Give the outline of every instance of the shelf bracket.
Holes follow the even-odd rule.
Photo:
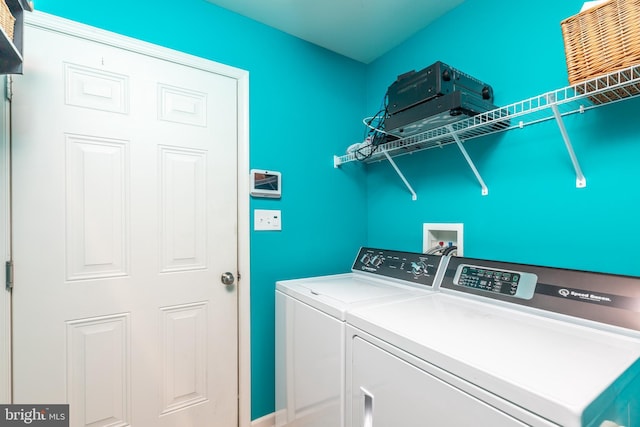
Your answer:
[[[581,169],[576,155],[574,151],[561,115],[557,106],[558,105],[554,103],[550,105],[566,146],[568,152],[574,167],[576,175],[576,188],[582,188],[586,187],[586,179],[583,174]]]
[[[451,125],[446,125],[447,128],[454,139],[459,149],[465,158],[481,186],[482,190],[482,196],[488,195],[488,189],[486,185],[474,164],[463,145],[459,137],[455,132]]]
[[[339,168],[342,163],[340,157],[335,155],[334,156],[334,168]]]
[[[415,201],[417,200],[417,195],[405,177],[391,157],[388,153],[387,151],[383,151],[383,153],[396,172],[402,180],[405,185],[411,194],[412,196],[412,200]]]

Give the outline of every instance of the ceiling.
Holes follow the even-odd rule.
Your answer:
[[[212,3],[345,56],[367,64],[381,56],[448,11],[461,4],[464,0],[206,0]]]

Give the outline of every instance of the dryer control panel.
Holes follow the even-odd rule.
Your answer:
[[[411,284],[415,284],[432,287],[436,284],[436,279],[443,257],[438,255],[428,255],[420,253],[405,252],[381,249],[369,248],[362,247],[359,252],[352,267],[352,272],[365,272],[370,273],[388,278],[398,279]]]
[[[457,267],[453,282],[455,285],[462,286],[524,299],[531,299],[534,294],[538,278],[536,274],[510,270],[496,269],[466,264],[461,264]]]
[[[458,295],[469,294],[484,298],[488,301],[495,300],[518,306],[523,306],[625,328],[640,332],[640,277],[615,275],[610,274],[478,259],[454,256],[448,258],[441,269],[441,279],[438,284],[438,290],[446,292],[452,292]]]

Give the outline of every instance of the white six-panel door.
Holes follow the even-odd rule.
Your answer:
[[[232,78],[47,29],[28,26],[25,37],[28,56],[23,76],[15,77],[13,111],[13,204],[15,287],[13,296],[14,403],[70,403],[71,426],[205,426],[228,427],[237,425],[238,371],[237,287],[221,284],[221,273],[237,271],[237,82]]]

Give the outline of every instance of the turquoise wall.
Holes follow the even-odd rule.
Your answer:
[[[260,232],[251,234],[251,332],[252,358],[252,418],[258,418],[274,411],[274,290],[275,280],[348,271],[353,256],[366,239],[365,193],[360,186],[366,179],[362,170],[337,171],[333,169],[333,155],[363,136],[360,121],[365,111],[365,66],[200,0],[167,1],[94,0],[87,2],[37,0],[34,7],[38,10],[247,70],[250,74],[250,167],[277,170],[283,173],[283,195],[281,200],[252,200],[251,209],[282,209],[283,232]],[[28,62],[28,44],[25,55]]]
[[[369,165],[367,209],[369,216],[368,245],[418,251],[422,250],[422,224],[426,222],[464,222],[464,243],[467,256],[640,276],[640,189],[635,178],[639,170],[640,148],[637,118],[640,111],[640,98],[566,118],[566,126],[587,181],[587,188],[576,189],[574,171],[557,126],[551,122],[469,141],[465,145],[488,187],[490,195],[482,197],[480,186],[455,144],[397,158],[397,163],[418,195],[418,201],[413,201],[399,178],[386,162]],[[398,75],[413,69],[419,70],[439,60],[493,85],[496,105],[505,105],[567,86],[568,82],[560,22],[580,10],[582,0],[523,2],[505,2],[501,0],[467,0],[458,7],[367,68],[367,107],[369,115],[375,113],[387,87]]]
[[[359,245],[421,251],[423,222],[463,222],[465,226],[465,254],[470,256],[634,275],[640,275],[640,230],[637,220],[640,197],[635,178],[640,151],[637,123],[640,99],[604,107],[565,120],[587,180],[586,189],[576,189],[574,173],[556,125],[548,123],[470,141],[466,146],[489,188],[489,195],[482,197],[478,183],[455,145],[395,159],[419,195],[415,202],[387,162],[370,165],[347,164],[337,171],[332,168],[332,156],[362,138],[361,117],[376,112],[388,85],[405,71],[424,68],[439,59],[493,85],[496,104],[503,105],[568,85],[559,22],[579,10],[582,0],[522,2],[495,0],[469,0],[372,64],[365,66],[199,0],[155,1],[96,0],[91,2],[37,0],[36,9],[248,70],[250,74],[251,167],[282,171],[284,193],[281,200],[252,200],[251,209],[282,209],[283,231],[251,234],[252,419],[274,411],[273,293],[275,280],[347,271]]]

